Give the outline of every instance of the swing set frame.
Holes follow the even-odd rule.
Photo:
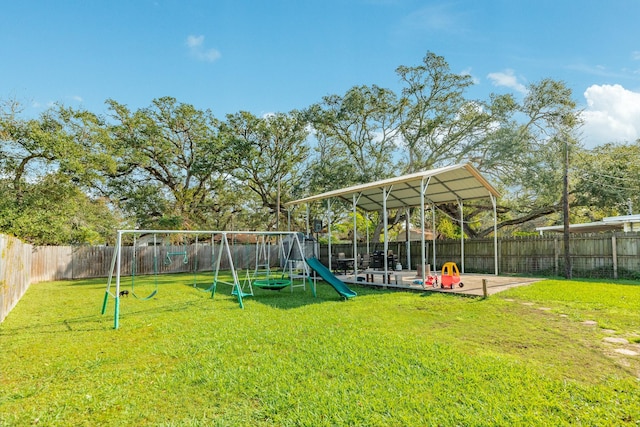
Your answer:
[[[300,238],[301,233],[286,231],[227,231],[205,230],[126,230],[117,230],[116,243],[110,267],[102,308],[102,315],[106,313],[109,297],[115,299],[114,316],[114,329],[119,329],[119,321],[121,282],[122,275],[127,273],[123,271],[123,236],[133,235],[133,245],[131,265],[131,293],[139,300],[150,300],[158,294],[158,259],[157,236],[179,234],[184,236],[195,235],[196,255],[193,267],[194,279],[193,287],[211,294],[213,299],[219,283],[231,286],[231,294],[236,296],[240,308],[244,308],[243,297],[253,296],[252,284],[261,288],[278,290],[290,285],[292,293],[294,287],[303,287],[306,291],[306,283],[309,282],[314,298],[316,294],[315,282],[311,278],[309,266],[304,262],[305,254]],[[153,269],[155,289],[146,297],[137,296],[134,289],[137,258],[136,257],[136,238],[142,235],[153,235]],[[229,238],[238,235],[256,235],[256,267],[252,276],[248,273],[241,282],[235,263],[231,244]],[[212,257],[212,267],[214,271],[214,280],[207,290],[197,287],[198,260],[198,236],[211,235]],[[279,278],[271,277],[269,265],[266,277],[258,277],[259,269],[258,249],[261,241],[264,246],[266,239],[277,238],[279,247],[278,257],[281,262],[282,271]],[[227,263],[231,276],[231,281],[224,281],[219,277],[223,258]],[[168,251],[166,257],[171,262],[173,254],[183,256],[183,263],[188,264],[186,242],[183,251]],[[293,263],[300,261],[302,273],[295,274]],[[284,248],[283,238],[291,238],[287,252]],[[295,250],[303,260],[291,257]],[[302,280],[302,284],[294,285],[293,278]],[[243,290],[248,286],[249,292]],[[295,266],[296,271],[301,269]],[[168,265],[166,259],[164,265]]]

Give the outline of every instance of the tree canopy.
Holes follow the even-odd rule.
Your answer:
[[[353,86],[343,94],[328,95],[301,111],[277,112],[260,117],[245,111],[227,114],[223,119],[167,96],[153,100],[148,107],[134,110],[114,100],[106,100],[106,115],[56,105],[35,118],[25,118],[18,102],[6,99],[0,106],[0,232],[13,234],[36,244],[75,244],[109,242],[118,227],[209,229],[283,229],[286,216],[282,207],[286,201],[337,188],[469,160],[504,194],[498,203],[500,233],[525,232],[558,221],[561,212],[563,164],[570,154],[570,196],[572,221],[592,220],[629,211],[630,206],[638,206],[639,142],[606,144],[589,151],[580,146],[580,114],[565,83],[548,78],[528,85],[526,95],[494,94],[487,99],[470,99],[466,92],[474,83],[470,76],[452,72],[445,59],[429,51],[417,66],[398,66],[399,91],[372,85]],[[450,235],[485,236],[494,230],[489,220],[490,202],[465,203],[465,217],[473,219],[460,230],[446,219],[457,216],[458,206],[442,206],[441,234]],[[336,207],[337,221],[351,222],[349,210]],[[392,223],[402,221],[405,211],[392,213]]]

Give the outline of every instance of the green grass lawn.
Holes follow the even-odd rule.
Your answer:
[[[640,351],[640,285],[633,284],[547,280],[480,299],[437,293],[414,293],[358,288],[358,297],[344,302],[334,290],[320,281],[317,298],[300,289],[275,292],[259,289],[239,307],[228,286],[219,286],[215,298],[190,286],[193,276],[161,276],[157,298],[142,302],[132,297],[120,299],[120,329],[113,330],[113,298],[104,316],[100,314],[106,280],[45,283],[33,285],[0,327],[0,425],[91,426],[105,425],[202,426],[287,426],[392,426],[629,425],[640,425],[640,356],[626,356],[615,351],[618,347]],[[153,287],[149,279],[137,278],[141,295]],[[607,343],[605,337],[627,338],[629,344]],[[595,327],[582,324],[587,320],[597,321]]]

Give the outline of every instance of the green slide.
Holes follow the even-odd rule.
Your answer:
[[[343,297],[348,299],[357,296],[356,292],[347,287],[345,283],[340,280],[325,266],[316,258],[312,257],[313,258],[307,258],[306,261],[310,268],[317,272],[324,280],[328,283]]]

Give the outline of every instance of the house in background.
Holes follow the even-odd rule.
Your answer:
[[[421,239],[422,231],[419,227],[410,226],[409,233],[409,242],[419,241],[423,240]],[[407,237],[406,228],[403,223],[402,230],[398,234],[394,240],[396,242],[407,242]],[[425,229],[424,236],[425,241],[431,241],[433,238],[433,231],[429,229]]]
[[[640,214],[635,214],[633,215],[627,215],[611,217],[606,217],[601,220],[602,221],[578,224],[569,224],[569,231],[573,233],[593,233],[609,231],[617,231],[621,230],[627,232],[640,231]],[[536,229],[542,236],[546,232],[551,232],[562,233],[564,229],[563,225],[554,226],[538,227]]]

